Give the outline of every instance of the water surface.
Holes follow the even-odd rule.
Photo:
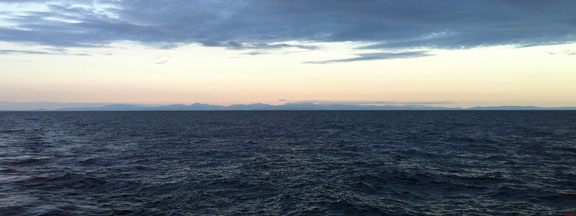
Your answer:
[[[556,215],[567,212],[576,212],[576,111],[308,111],[250,112],[0,112],[0,215],[400,215]]]

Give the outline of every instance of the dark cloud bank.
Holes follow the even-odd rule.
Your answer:
[[[366,44],[365,49],[378,49],[384,52],[361,55],[356,58],[308,63],[327,63],[428,56],[425,52],[413,50],[440,49],[463,49],[484,46],[511,45],[520,47],[568,43],[576,40],[576,0],[444,0],[440,1],[420,0],[207,0],[126,0],[26,1],[4,0],[0,3],[20,4],[23,8],[28,4],[44,4],[50,8],[45,12],[4,12],[5,20],[16,26],[0,27],[0,41],[27,42],[58,47],[85,47],[100,46],[119,41],[133,41],[162,48],[168,48],[191,43],[198,43],[207,46],[218,46],[233,49],[276,49],[294,46],[304,49],[314,49],[313,46],[291,44],[286,41],[309,42],[357,42]]]

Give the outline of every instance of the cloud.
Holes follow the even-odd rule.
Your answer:
[[[69,55],[84,56],[88,56],[88,54],[82,53],[70,53],[63,50],[56,49],[52,49],[52,51],[41,51],[23,50],[1,49],[0,51],[0,55],[17,54],[39,55]]]
[[[576,51],[570,50],[565,50],[562,52],[548,52],[549,55],[564,55],[571,56],[576,55]]]
[[[5,50],[0,50],[0,55],[13,54],[28,54],[45,55],[50,55],[55,53],[40,51],[35,51],[17,50],[9,50],[3,49]]]
[[[419,51],[415,52],[411,52],[391,53],[372,53],[358,54],[358,57],[344,59],[340,59],[321,61],[313,61],[303,62],[305,63],[312,64],[316,64],[339,63],[346,62],[363,61],[380,60],[395,59],[399,59],[410,58],[430,56],[431,55],[424,52]]]
[[[156,47],[167,48],[193,43],[237,49],[278,49],[292,47],[304,49],[316,49],[305,44],[309,42],[355,42],[369,44],[363,48],[384,50],[445,49],[459,49],[483,46],[510,45],[518,47],[568,43],[576,41],[576,1],[570,0],[543,1],[539,0],[446,0],[440,1],[418,0],[205,0],[198,1],[180,0],[159,0],[155,1],[133,0],[88,0],[28,1],[2,0],[1,4],[20,4],[19,11],[8,12],[0,19],[0,23],[10,23],[10,26],[0,26],[0,41],[32,43],[61,47],[87,47],[100,46],[119,41],[133,41]],[[381,53],[365,54],[356,58],[327,61],[323,63],[386,59],[397,57],[420,57],[426,53]],[[43,6],[46,10],[28,10],[26,4]],[[296,44],[284,43],[295,40]]]

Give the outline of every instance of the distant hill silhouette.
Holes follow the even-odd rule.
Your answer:
[[[115,104],[86,104],[86,106],[77,103],[69,105],[65,103],[60,104],[56,103],[33,103],[12,103],[2,102],[0,105],[0,110],[9,111],[202,111],[247,110],[576,110],[576,107],[547,107],[525,106],[482,106],[466,108],[417,105],[365,105],[343,104],[295,103],[288,103],[280,105],[273,105],[261,103],[247,104],[238,104],[226,106],[196,103],[189,105],[182,104],[162,105]]]

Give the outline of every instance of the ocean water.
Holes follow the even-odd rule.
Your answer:
[[[251,111],[247,112],[0,112],[0,215],[533,215],[558,215],[576,211],[576,112],[570,111],[275,111],[268,112]]]

